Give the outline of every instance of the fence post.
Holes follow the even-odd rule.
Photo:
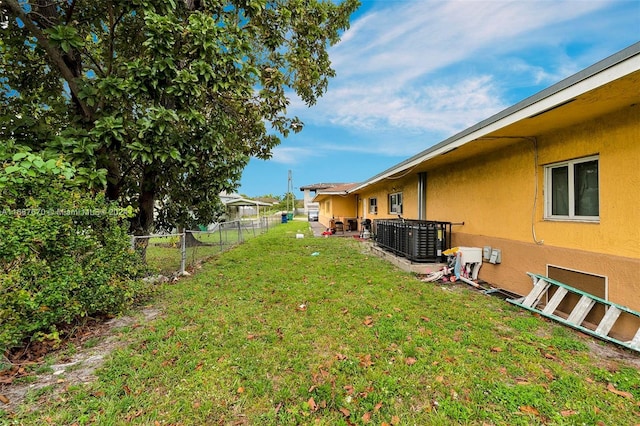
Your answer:
[[[239,220],[237,221],[238,229],[238,243],[242,243],[243,241],[242,228],[241,221]]]
[[[186,234],[187,230],[185,229],[184,228],[181,237],[181,258],[180,275],[184,275],[186,264]]]
[[[135,246],[136,236],[134,235],[132,235],[130,241],[131,239],[130,247],[131,245],[131,250],[135,251]]]

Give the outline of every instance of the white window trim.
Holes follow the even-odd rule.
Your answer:
[[[370,197],[369,200],[368,213],[376,215],[378,211],[377,201],[377,197]],[[376,202],[372,206],[372,200]]]
[[[550,164],[545,166],[545,171],[544,175],[545,179],[544,186],[545,208],[544,215],[544,220],[555,221],[565,221],[584,222],[599,223],[601,216],[579,216],[574,214],[575,204],[574,181],[574,165],[595,160],[598,162],[598,179],[600,179],[600,163],[598,154],[593,156],[586,157]],[[553,169],[567,166],[568,174],[569,215],[552,215],[552,205],[551,174]],[[600,203],[600,196],[597,202]],[[598,181],[598,189],[600,185]]]
[[[389,214],[402,214],[403,212],[403,207],[402,192],[396,192],[394,193],[390,193],[388,196],[389,206]],[[401,198],[401,202],[398,204],[400,208],[400,211],[396,211],[392,210],[393,203],[392,205],[391,198],[394,196],[398,196],[398,194]]]

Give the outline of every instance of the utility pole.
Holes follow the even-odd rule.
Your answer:
[[[293,192],[292,171],[288,169],[288,179],[287,200],[287,207],[288,213],[290,210],[292,214],[294,214],[295,204],[295,198],[293,194]],[[289,202],[291,202],[291,209],[289,209]]]

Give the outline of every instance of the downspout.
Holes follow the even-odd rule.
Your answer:
[[[418,175],[418,220],[426,220],[426,192],[427,172],[419,172]]]

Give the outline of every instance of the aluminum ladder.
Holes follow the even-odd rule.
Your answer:
[[[631,340],[620,340],[608,335],[623,312],[640,318],[640,314],[624,306],[608,301],[547,277],[537,274],[526,272],[533,280],[533,287],[530,293],[523,297],[515,299],[507,299],[508,302],[556,321],[590,335],[622,346],[640,352],[640,326]],[[567,318],[556,313],[556,309],[569,293],[580,296],[579,300]],[[605,314],[595,328],[586,326],[585,319],[591,310],[597,303],[604,306]],[[546,303],[542,303],[543,296],[550,290],[555,290],[554,294]]]

